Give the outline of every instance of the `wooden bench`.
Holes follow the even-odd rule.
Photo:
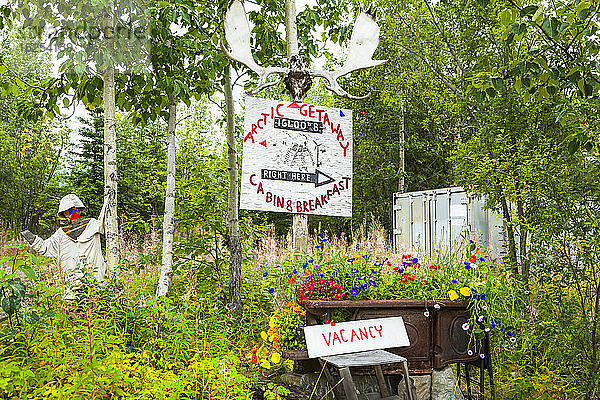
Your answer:
[[[409,346],[410,344],[403,321],[401,317],[375,319],[355,321],[328,325],[315,325],[304,328],[308,352],[310,357],[318,357],[326,377],[331,386],[335,397],[339,399],[343,397],[339,389],[339,384],[329,369],[329,365],[338,370],[347,400],[360,400],[351,372],[350,367],[373,367],[378,383],[380,394],[378,398],[388,400],[401,400],[399,396],[392,396],[382,370],[382,365],[397,363],[402,364],[403,380],[410,400],[416,400],[410,380],[406,358],[383,350],[387,348]],[[372,400],[375,398],[361,395],[360,399]]]

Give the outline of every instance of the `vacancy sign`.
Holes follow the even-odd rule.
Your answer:
[[[352,112],[346,109],[323,107],[310,104],[251,98],[247,98],[244,127],[241,194],[240,205],[241,209],[351,217],[352,213]]]
[[[310,358],[380,349],[411,346],[402,317],[385,318],[353,321],[333,324],[306,326],[304,330],[308,353]]]

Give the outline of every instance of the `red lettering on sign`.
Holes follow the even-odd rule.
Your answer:
[[[296,208],[297,212],[301,212],[303,211],[302,208],[302,203],[301,201],[297,201],[296,204]]]
[[[346,329],[341,329],[340,332],[340,336],[342,341],[344,342],[348,342],[348,340],[344,338],[343,333],[345,330]]]
[[[308,212],[310,211],[308,207],[308,202],[306,201],[301,202],[303,203],[303,208],[304,212]]]
[[[371,330],[373,327],[369,327],[369,329],[368,327],[369,333],[372,338],[376,338],[375,334],[374,336]]]
[[[309,108],[308,116],[311,118],[314,118],[315,116],[315,107],[314,105],[310,105]]]
[[[305,110],[306,104],[302,104],[299,108],[300,108],[300,113],[302,116],[306,116],[307,115],[307,111]]]
[[[324,114],[323,124],[325,125],[328,124],[332,125],[331,124],[331,123],[329,119],[329,117],[326,111]]]
[[[243,141],[245,142],[249,139],[251,139],[253,144],[254,142],[254,138],[252,132],[249,132],[245,137]]]
[[[256,186],[256,183],[253,182],[253,178],[257,175],[253,174],[249,177],[250,184],[254,186]]]
[[[341,342],[341,340],[337,332],[334,332],[334,336],[332,341],[332,345],[336,345],[335,344],[336,339],[340,344]]]
[[[356,333],[355,329],[352,329],[351,340],[352,343],[354,341],[354,337],[356,337],[357,340],[361,340],[357,333]]]
[[[263,121],[264,120],[260,119],[257,121],[257,125],[259,129],[263,129],[264,126],[261,126],[261,124]]]
[[[378,330],[377,326],[374,326],[375,330],[379,333],[380,337],[382,337],[382,325],[380,325]]]
[[[261,114],[263,117],[263,123],[266,124],[267,122],[267,117],[270,115],[267,113],[261,113]],[[271,113],[272,115],[272,110]]]
[[[340,141],[344,141],[345,139],[342,132],[340,130],[337,135],[337,136],[336,140]]]
[[[333,187],[333,194],[335,195],[337,192],[337,195],[340,195],[340,191],[336,184],[334,184]]]
[[[326,346],[330,346],[331,340],[331,332],[328,332],[328,338],[326,338],[324,333],[322,333],[323,338],[325,342],[328,345]]]
[[[325,110],[317,109],[316,111],[318,115],[318,120],[321,121],[322,119],[322,114],[324,111]]]
[[[333,127],[333,123],[332,122],[331,129],[333,133],[337,133],[339,138],[340,133],[341,134],[342,134],[341,127],[340,129],[340,124],[338,124],[336,128]]]
[[[315,209],[314,202],[311,198],[311,200],[309,200],[309,209],[310,211],[314,211]]]
[[[262,185],[262,181],[261,183],[260,181],[257,189],[257,194],[261,194],[260,193],[264,194],[264,190]]]
[[[320,201],[321,199],[321,204],[325,205],[325,204],[329,203],[327,202],[327,198],[326,195],[321,195]]]
[[[277,202],[276,206],[280,208],[283,208],[284,206],[284,198],[283,198],[279,196],[276,197]]]
[[[320,207],[322,206],[320,201],[319,200],[318,196],[315,200],[315,208]]]
[[[332,192],[329,188],[327,191],[327,200],[328,200],[330,199],[332,195]]]
[[[279,116],[283,117],[284,115],[280,113],[279,109],[280,109],[284,104],[281,103],[276,106],[276,110],[275,110],[278,116]]]
[[[342,177],[342,180],[343,178],[346,184],[346,187],[349,188],[349,182],[351,178],[349,177]]]
[[[346,146],[343,145],[342,142],[339,142],[340,146],[343,148],[344,152],[344,157],[348,156],[347,155],[347,150],[349,146],[349,142],[346,142]]]
[[[273,200],[273,194],[271,192],[267,192],[266,195],[266,202],[269,203]]]
[[[364,328],[364,331],[363,328],[359,328],[359,332],[361,337],[360,339],[369,339],[369,337],[367,333],[367,328]]]

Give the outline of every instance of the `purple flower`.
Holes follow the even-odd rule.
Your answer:
[[[367,277],[364,276],[362,276],[357,279],[362,280],[363,280]]]
[[[264,272],[262,275],[263,277],[267,277],[268,276],[268,272]]]
[[[412,259],[412,263],[415,264],[419,262],[418,257],[417,259],[416,257]]]
[[[269,288],[268,291],[270,294],[273,294],[275,290],[274,288]]]
[[[377,287],[377,285],[375,281],[371,280],[370,279],[369,283],[371,286],[376,287]]]
[[[356,296],[357,294],[358,296],[358,292],[357,288],[353,288],[350,292],[351,294]]]

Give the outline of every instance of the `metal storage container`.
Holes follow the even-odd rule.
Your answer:
[[[451,187],[442,189],[405,193],[395,193],[393,199],[393,240],[394,248],[401,251],[416,251],[430,256],[433,250],[444,252],[455,248],[465,239],[473,239],[486,249],[489,254],[499,255],[503,245],[503,220],[492,210],[484,209],[485,199],[469,197],[464,189],[459,187]]]

